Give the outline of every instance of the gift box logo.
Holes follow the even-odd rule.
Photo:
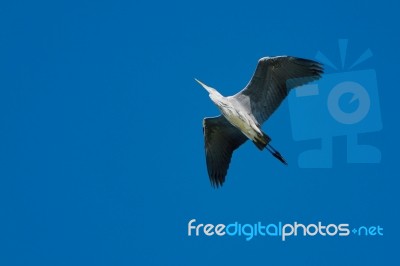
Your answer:
[[[345,63],[348,40],[339,40],[339,48],[342,66],[340,70],[325,56],[319,51],[315,58],[324,64],[325,68],[332,67],[337,72],[329,74],[324,74],[322,78],[316,82],[308,84],[294,90],[289,96],[289,107],[293,137],[295,141],[300,141],[316,139],[321,139],[321,148],[305,151],[299,155],[298,162],[300,168],[331,168],[333,159],[332,148],[332,138],[336,136],[347,136],[347,163],[379,163],[381,159],[381,153],[379,149],[371,145],[358,145],[358,134],[380,131],[382,128],[378,92],[376,74],[374,69],[358,70],[353,69],[373,55],[369,48],[347,69]]]

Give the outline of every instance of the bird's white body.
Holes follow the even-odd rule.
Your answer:
[[[264,135],[263,134],[257,123],[245,110],[241,103],[237,101],[231,97],[225,97],[220,94],[217,90],[206,85],[200,81],[196,79],[196,81],[202,85],[209,93],[209,97],[220,110],[224,117],[234,126],[242,132],[245,136],[253,141],[257,141],[257,139]]]
[[[234,100],[228,97],[224,97],[218,93],[220,95],[215,95],[214,93],[210,93],[210,97],[216,105],[227,120],[234,126],[242,132],[245,136],[253,141],[256,141],[257,136],[262,136],[262,133],[256,122],[253,120],[251,116],[244,111],[239,107],[243,107],[239,103],[235,105],[230,101]]]

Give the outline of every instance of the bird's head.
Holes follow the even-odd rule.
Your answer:
[[[209,96],[213,102],[217,104],[218,103],[223,99],[223,97],[218,91],[213,88],[206,85],[200,81],[196,79],[195,79],[201,86],[209,92]]]

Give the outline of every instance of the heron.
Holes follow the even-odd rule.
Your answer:
[[[276,158],[281,162],[287,166],[287,163],[283,156],[270,144],[271,138],[262,130],[261,126],[274,112],[292,89],[306,84],[313,81],[320,79],[323,73],[323,65],[316,61],[290,56],[277,56],[273,57],[264,57],[259,60],[255,72],[245,88],[234,95],[225,97],[215,89],[195,79],[209,94],[210,98],[220,111],[221,115],[214,117],[207,117],[203,119],[203,132],[205,144],[206,164],[211,185],[218,188],[224,184],[227,173],[233,152],[249,139],[252,141],[259,150],[267,150]]]

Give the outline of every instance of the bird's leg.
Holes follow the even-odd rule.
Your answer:
[[[267,150],[276,158],[284,164],[287,165],[287,162],[286,161],[280,153],[274,148],[273,148],[269,143],[266,147]]]

